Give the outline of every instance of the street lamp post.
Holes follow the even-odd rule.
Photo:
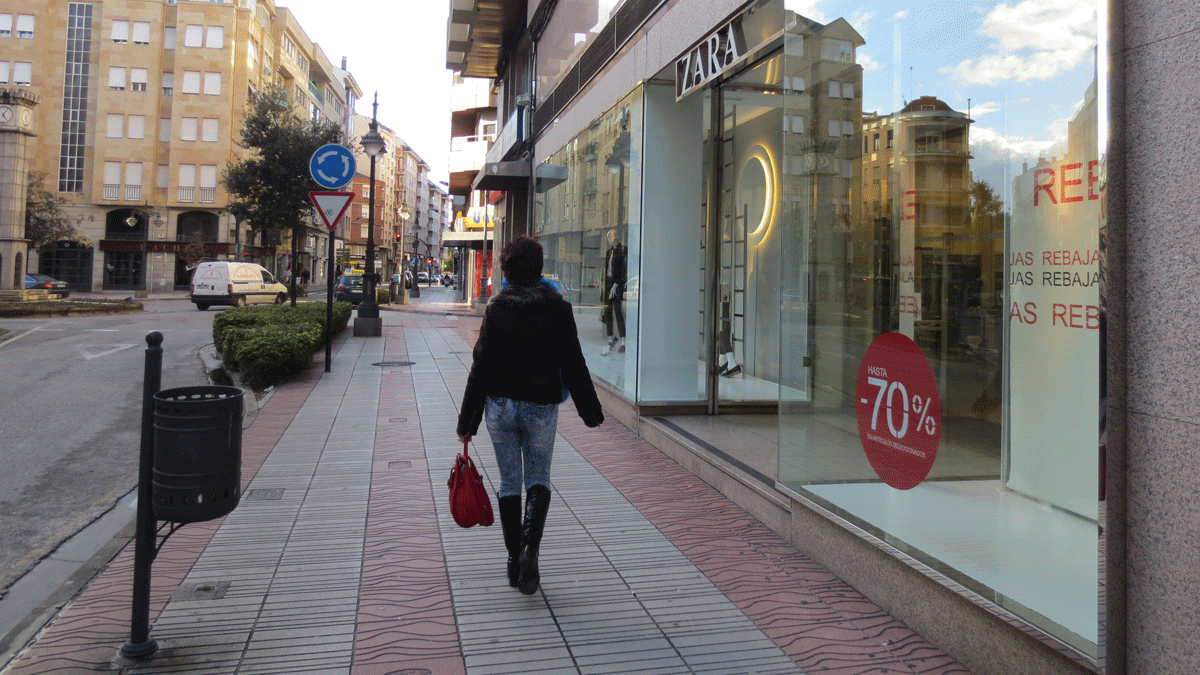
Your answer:
[[[358,315],[355,322],[355,336],[381,336],[382,328],[376,296],[375,250],[374,235],[376,158],[386,151],[384,140],[378,132],[377,117],[377,92],[373,106],[373,114],[368,133],[363,136],[361,143],[363,149],[370,158],[368,228],[366,259],[366,268],[363,281],[363,298],[358,309]]]
[[[399,276],[397,288],[401,304],[406,304],[408,292],[405,286],[405,275],[408,271],[404,258],[405,253],[403,240],[405,225],[412,213],[410,207],[406,204],[399,206],[397,213],[400,223],[400,245],[398,249],[396,257],[397,261],[397,270],[399,270]]]
[[[143,223],[144,233],[143,243],[144,261],[142,272],[142,288],[134,293],[140,297],[148,297],[151,287],[151,258],[149,246],[149,230],[152,216],[156,227],[162,227],[161,215],[148,210],[134,210],[124,221],[126,225],[132,229],[137,226],[139,220]]]

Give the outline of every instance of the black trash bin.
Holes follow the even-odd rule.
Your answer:
[[[228,514],[238,505],[240,497],[243,392],[240,388],[221,386],[194,386],[160,391],[154,395],[154,428],[152,496],[155,519],[184,523],[212,520]]]

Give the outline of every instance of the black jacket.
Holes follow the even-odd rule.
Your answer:
[[[473,361],[462,402],[457,427],[458,435],[476,435],[483,417],[486,396],[503,397],[543,404],[559,403],[562,399],[561,385],[567,388],[580,416],[588,427],[598,426],[605,419],[580,345],[571,305],[548,284],[540,282],[531,286],[510,283],[488,304],[473,355]]]

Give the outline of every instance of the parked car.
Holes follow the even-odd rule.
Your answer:
[[[208,261],[199,263],[193,272],[190,293],[190,298],[199,310],[203,311],[214,305],[242,306],[257,303],[269,303],[282,304],[287,298],[287,287],[275,279],[269,271],[255,263],[223,261]]]
[[[418,271],[416,279],[417,283],[429,283],[430,279],[428,273],[424,271]]]
[[[392,283],[399,286],[401,276],[403,276],[404,282],[404,288],[409,289],[412,287],[413,276],[411,271],[405,270],[401,273],[392,274]]]
[[[357,305],[361,303],[363,299],[363,275],[344,275],[339,278],[335,287],[335,292],[334,297],[335,301],[348,301],[353,305]]]
[[[42,289],[50,291],[51,294],[66,298],[70,295],[69,287],[67,283],[49,276],[40,274],[27,274],[25,276],[25,289]]]

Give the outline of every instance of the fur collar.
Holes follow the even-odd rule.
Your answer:
[[[507,284],[490,302],[510,307],[520,307],[546,303],[561,300],[562,296],[551,286],[547,283],[540,281],[533,285],[522,285],[511,283]]]

